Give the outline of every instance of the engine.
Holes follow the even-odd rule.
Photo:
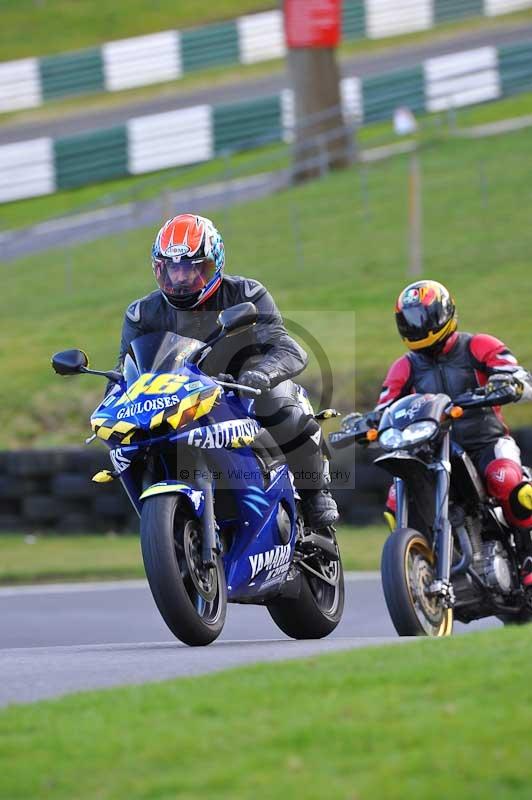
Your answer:
[[[504,594],[509,593],[513,587],[512,571],[510,562],[502,544],[500,541],[488,541],[482,543],[480,550],[474,553],[474,561],[475,567],[480,576],[491,588]]]
[[[515,588],[515,577],[511,562],[501,540],[487,540],[482,539],[483,525],[479,517],[464,515],[463,520],[464,532],[469,538],[473,552],[472,567],[479,577],[496,593],[500,595],[508,595]],[[452,580],[457,602],[455,613],[458,620],[466,622],[484,615],[489,615],[493,613],[490,605],[486,603],[484,614],[481,610],[483,605],[483,593],[479,587],[467,573],[457,574]]]

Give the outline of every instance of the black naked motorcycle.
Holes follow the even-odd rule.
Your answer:
[[[344,420],[341,430],[330,435],[331,446],[339,448],[354,442],[365,444],[377,443],[386,452],[373,462],[393,475],[397,504],[396,518],[388,514],[391,532],[382,552],[381,573],[385,600],[393,623],[400,636],[449,636],[452,632],[454,619],[464,623],[494,615],[506,624],[532,621],[532,589],[523,589],[520,579],[521,566],[530,551],[530,533],[508,525],[497,501],[488,496],[478,472],[468,454],[452,440],[453,420],[463,415],[465,409],[500,405],[500,392],[479,388],[452,400],[445,394],[413,394],[398,400],[386,409],[378,423],[373,412],[368,415],[352,414]],[[524,468],[525,476],[530,477],[530,469]]]

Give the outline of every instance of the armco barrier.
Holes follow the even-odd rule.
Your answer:
[[[224,22],[184,31],[171,30],[107,43],[102,46],[72,53],[0,63],[0,113],[39,106],[48,101],[66,97],[106,91],[111,92],[178,79],[191,72],[214,67],[245,65],[283,57],[286,51],[281,9],[247,15]],[[427,30],[441,23],[447,23],[476,16],[494,16],[532,7],[532,0],[400,0],[344,0],[342,10],[342,32],[344,40],[374,39]]]
[[[118,480],[107,484],[91,483],[91,476],[101,469],[111,468],[106,450],[96,447],[92,449],[66,449],[46,451],[28,451],[0,452],[0,531],[49,532],[70,532],[137,531],[138,519]],[[355,447],[334,452],[330,474],[346,475],[354,470],[354,490],[343,480],[333,481],[332,489],[339,506],[342,520],[346,523],[361,525],[379,521],[391,479],[386,473],[373,465],[372,461],[379,454],[378,450]],[[532,464],[532,428],[515,432],[524,463]]]
[[[193,106],[131,119],[124,125],[54,140],[46,138],[0,146],[0,203],[46,194],[95,182],[172,167],[205,162],[218,155],[280,141],[291,142],[294,137],[294,102],[292,90],[285,89],[279,94],[230,104]],[[483,47],[428,59],[422,64],[408,69],[360,79],[355,76],[344,78],[340,85],[345,122],[360,125],[391,118],[398,106],[406,106],[415,113],[438,112],[491,100],[532,89],[532,40],[499,48]]]

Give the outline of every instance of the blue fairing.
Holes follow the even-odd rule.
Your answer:
[[[127,364],[126,375],[128,379],[100,404],[92,416],[93,429],[109,446],[113,466],[138,513],[142,513],[142,493],[147,489],[144,454],[148,447],[150,458],[156,460],[158,472],[153,484],[162,492],[182,493],[190,502],[190,507],[200,520],[204,515],[204,501],[200,476],[210,478],[214,495],[217,530],[222,538],[229,531],[230,547],[224,558],[229,600],[259,602],[264,595],[275,594],[287,576],[293,556],[296,534],[296,513],[292,481],[286,465],[275,466],[267,474],[251,446],[234,446],[235,440],[252,438],[261,430],[253,412],[253,401],[221,389],[218,384],[187,361],[187,354],[194,351],[194,340],[187,340],[180,359],[171,357],[151,334],[136,341],[141,368],[132,362]],[[217,513],[216,497],[222,475],[224,488],[232,497],[230,518]],[[202,469],[188,471],[188,475],[180,475],[181,459],[196,457]],[[146,353],[153,356],[161,366],[159,373],[149,362]],[[149,339],[149,349],[142,353],[142,339]],[[178,347],[180,338],[166,333],[166,344],[171,336]],[[188,409],[176,425],[171,427],[184,408]]]

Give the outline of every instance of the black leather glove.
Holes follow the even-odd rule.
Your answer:
[[[263,391],[268,391],[271,387],[271,382],[268,375],[258,370],[247,370],[240,375],[238,382],[239,384]]]
[[[354,429],[359,422],[364,416],[359,412],[353,412],[342,418],[341,424],[341,428],[342,432],[348,432]]]
[[[495,373],[489,376],[489,380],[486,386],[486,390],[488,394],[497,393],[500,406],[512,402],[517,402],[522,396],[524,389],[524,384],[510,373]]]
[[[369,412],[365,415],[365,420],[368,427],[373,428],[378,428],[383,412],[381,411],[374,410]]]
[[[353,412],[342,419],[342,423],[341,424],[342,430],[348,431],[354,429],[364,422],[369,428],[378,427],[382,415],[382,411],[371,411],[364,415],[359,412]]]

